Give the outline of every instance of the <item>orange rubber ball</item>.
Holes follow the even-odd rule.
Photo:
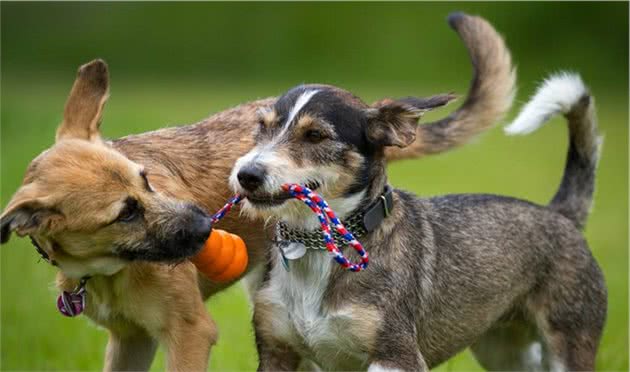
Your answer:
[[[245,242],[238,236],[219,229],[213,229],[209,237],[201,251],[195,256],[191,260],[197,268],[202,273],[211,280],[219,282],[228,282],[238,278],[245,272],[248,262],[248,257]]]

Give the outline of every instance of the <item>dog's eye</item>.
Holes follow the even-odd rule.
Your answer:
[[[309,130],[305,133],[305,139],[309,141],[309,142],[316,143],[320,142],[324,139],[324,135],[320,130],[313,129]]]
[[[122,209],[117,218],[117,222],[130,222],[136,219],[140,214],[140,210],[137,199],[128,198],[125,203],[125,207]]]

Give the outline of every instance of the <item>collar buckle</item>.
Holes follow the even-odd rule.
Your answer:
[[[387,204],[387,201],[384,195],[381,195],[380,198],[382,202],[384,214],[387,218],[390,214],[389,208]]]
[[[363,218],[363,224],[366,231],[371,232],[379,226],[382,221],[390,215],[394,206],[393,193],[393,189],[387,184],[383,193],[379,197],[376,202],[369,207],[366,211]]]

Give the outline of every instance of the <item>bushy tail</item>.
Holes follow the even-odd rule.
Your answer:
[[[506,134],[526,134],[535,130],[556,114],[564,114],[568,121],[569,131],[569,147],[563,179],[558,190],[548,206],[572,220],[581,230],[585,225],[592,202],[596,169],[602,140],[598,133],[594,101],[578,74],[560,73],[549,78],[539,87],[535,95],[524,107],[514,122],[505,128]]]
[[[447,117],[432,123],[419,125],[416,134],[416,141],[406,148],[391,147],[386,149],[387,160],[411,158],[418,158],[425,155],[443,152],[464,144],[499,121],[510,108],[512,103],[515,89],[516,72],[512,65],[510,54],[502,38],[488,22],[481,18],[460,13],[455,13],[448,16],[449,25],[457,32],[467,48],[474,70],[474,76],[466,99],[462,106]]]

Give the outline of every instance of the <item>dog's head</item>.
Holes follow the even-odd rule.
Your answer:
[[[406,147],[415,140],[418,119],[428,110],[446,104],[455,97],[451,95],[442,95],[429,98],[406,98],[398,100],[385,99],[369,106],[347,91],[328,85],[302,85],[292,89],[278,99],[274,106],[261,114],[255,148],[237,161],[230,178],[232,188],[246,196],[245,211],[262,216],[276,215],[292,220],[298,220],[304,216],[306,208],[296,208],[298,201],[289,201],[289,195],[281,191],[281,183],[301,183],[319,191],[341,215],[354,209],[363,201],[368,187],[379,177],[384,177],[384,149],[389,146]]]
[[[210,231],[210,217],[194,205],[169,198],[152,188],[143,166],[132,161],[100,139],[99,127],[102,111],[108,95],[108,73],[106,63],[96,60],[81,67],[66,104],[63,120],[57,131],[56,143],[33,160],[27,169],[22,185],[14,195],[0,217],[1,243],[7,242],[13,232],[20,236],[28,235],[50,260],[68,275],[78,277],[91,274],[111,274],[119,270],[132,260],[173,261],[192,255],[201,248]]]

